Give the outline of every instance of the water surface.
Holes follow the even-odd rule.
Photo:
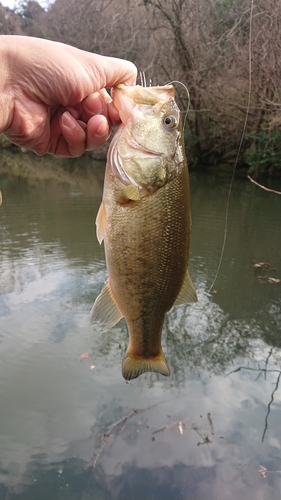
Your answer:
[[[206,174],[191,174],[193,229],[190,262],[190,272],[198,293],[198,303],[173,308],[167,317],[163,332],[163,347],[172,373],[168,379],[156,374],[145,374],[128,384],[121,377],[121,364],[128,340],[124,321],[103,335],[89,321],[89,311],[106,278],[104,254],[95,237],[95,219],[102,193],[102,183],[79,179],[71,184],[48,181],[29,182],[6,175],[0,176],[3,204],[0,211],[0,500],[85,500],[144,500],[209,500],[246,498],[250,500],[280,500],[281,486],[281,397],[280,393],[281,335],[281,264],[281,197],[262,191],[244,180],[235,180],[230,201],[225,251],[218,277],[212,289],[208,293],[216,273],[224,237],[226,205],[230,179]]]

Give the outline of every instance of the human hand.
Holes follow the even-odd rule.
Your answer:
[[[60,156],[76,157],[82,155],[85,150],[92,150],[102,145],[109,137],[112,126],[120,123],[119,114],[105,88],[113,87],[119,83],[135,84],[136,68],[132,63],[119,59],[106,57],[90,53],[56,42],[24,36],[2,36],[0,38],[0,63],[1,67],[0,84],[0,108],[2,112],[0,119],[0,129],[9,140],[22,147],[30,149],[39,155],[50,153]]]

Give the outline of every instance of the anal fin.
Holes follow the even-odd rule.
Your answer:
[[[91,321],[94,323],[98,323],[102,331],[104,332],[111,328],[115,325],[122,319],[123,315],[119,309],[115,301],[110,288],[109,281],[107,283],[101,292],[96,299],[92,308],[90,315]]]
[[[188,270],[187,268],[185,278],[181,289],[173,305],[173,306],[177,306],[183,304],[193,302],[197,302],[197,297],[195,289],[189,274]]]

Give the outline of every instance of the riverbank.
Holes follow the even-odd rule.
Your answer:
[[[50,155],[45,155],[40,157],[29,151],[23,151],[12,144],[10,147],[0,147],[0,174],[9,174],[15,177],[43,180],[51,179],[72,184],[73,182],[77,182],[77,177],[90,180],[92,177],[95,182],[98,178],[102,182],[104,173],[106,158],[106,151],[97,153],[94,159],[91,153],[87,153],[79,158],[60,158]],[[231,176],[233,171],[233,165],[229,164],[199,165],[194,166],[191,160],[188,167],[192,171],[207,171],[217,175]],[[237,169],[237,176],[246,178],[247,174],[247,168],[242,168]]]
[[[80,180],[87,179],[87,182],[96,182],[98,178],[101,184],[103,181],[108,144],[93,153],[89,152],[78,158],[66,158],[47,155],[40,157],[30,151],[24,150],[12,144],[0,136],[0,174],[7,174],[17,177],[26,178],[35,180],[50,179],[70,184],[77,183],[79,178]],[[224,163],[215,161],[211,163],[204,163],[200,164],[192,161],[192,158],[188,158],[189,171],[196,171],[207,172],[219,176],[233,176],[234,162]],[[249,174],[256,179],[269,179],[280,178],[281,171],[274,168],[265,172],[261,172],[257,169],[250,169],[248,164],[238,164],[235,170],[235,177],[247,179],[247,175]]]
[[[20,178],[27,179],[31,182],[35,182],[39,180],[54,181],[71,185],[87,184],[90,190],[93,185],[102,185],[103,181],[105,166],[105,161],[93,159],[90,155],[86,155],[79,158],[60,158],[49,155],[45,155],[40,157],[31,152],[22,152],[19,148],[13,147],[0,150],[0,174],[5,174]]]

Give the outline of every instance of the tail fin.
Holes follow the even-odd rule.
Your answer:
[[[125,356],[122,367],[122,374],[125,380],[130,380],[136,378],[140,375],[145,372],[157,372],[165,376],[170,375],[170,371],[164,356],[162,348],[160,352],[156,357],[146,358],[135,358],[128,350]]]

